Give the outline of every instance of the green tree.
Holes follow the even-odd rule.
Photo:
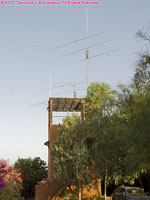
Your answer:
[[[130,143],[132,146],[132,160],[134,161],[132,165],[129,167],[134,166],[131,168],[136,169],[148,169],[150,165],[149,161],[150,155],[149,145],[150,141],[150,103],[149,105],[150,100],[150,96],[147,92],[147,85],[145,89],[143,87],[142,91],[134,91],[134,89],[128,98],[128,101],[130,101],[126,107],[126,111],[129,123],[128,123],[130,138]]]
[[[138,160],[135,156],[135,150],[137,145],[135,141],[136,138],[134,133],[131,137],[132,131],[131,131],[133,119],[132,115],[133,111],[137,98],[132,98],[132,89],[120,86],[120,91],[115,91],[110,88],[107,84],[93,83],[89,86],[87,93],[86,102],[86,125],[87,135],[89,142],[89,154],[91,157],[92,168],[101,179],[104,180],[105,186],[105,198],[107,185],[113,181],[115,184],[128,183],[132,184],[139,173],[139,165],[136,167],[137,162],[139,164]]]
[[[14,167],[17,169],[20,169],[23,175],[24,175],[23,182],[23,187],[22,194],[24,197],[24,198],[28,200],[33,198],[35,193],[35,185],[40,181],[46,178],[47,178],[47,169],[46,162],[42,160],[38,157],[34,157],[36,158],[18,158],[18,159],[15,163]]]
[[[123,162],[125,167],[123,168],[124,174],[124,176],[122,171],[122,178],[124,178],[124,182],[129,182],[133,184],[135,180],[135,179],[139,177],[141,173],[143,173],[147,170],[149,170],[150,162],[149,164],[150,152],[149,148],[150,136],[149,137],[150,129],[150,106],[149,104],[150,100],[150,96],[148,92],[148,88],[147,86],[148,82],[146,82],[139,89],[135,84],[135,82],[134,82],[128,87],[121,86],[120,89],[121,89],[118,97],[117,110],[118,114],[122,116],[120,119],[119,125],[118,127],[120,130],[121,135],[120,139],[125,141],[125,145],[123,146],[122,146],[125,152],[125,154]]]
[[[54,144],[52,153],[53,167],[56,177],[66,183],[72,184],[81,189],[81,183],[87,184],[92,180],[91,175],[95,178],[101,178],[105,183],[105,198],[107,185],[113,181],[116,184],[124,184],[128,183],[133,184],[135,180],[142,173],[149,169],[150,164],[149,160],[150,154],[149,146],[150,140],[149,132],[150,134],[150,96],[148,92],[148,81],[144,83],[140,89],[136,86],[134,80],[131,85],[127,87],[120,85],[118,91],[112,90],[107,84],[93,83],[88,87],[85,106],[86,112],[86,118],[84,123],[76,116],[66,118],[60,131],[58,138]]]
[[[133,86],[135,86],[138,91],[143,90],[145,90],[146,93],[146,89],[147,89],[149,93],[150,83],[150,56],[148,52],[146,53],[144,53],[140,55],[140,59],[139,60],[136,68],[135,69],[135,73],[133,78],[134,84],[133,82]]]
[[[135,123],[139,123],[137,116],[137,112],[139,108],[141,100],[140,101],[141,95],[142,94],[136,91],[131,86],[129,87],[120,86],[120,91],[118,94],[117,103],[116,116],[118,116],[117,125],[117,129],[115,130],[119,131],[119,137],[120,151],[122,155],[122,161],[120,169],[121,170],[121,174],[120,181],[123,182],[129,182],[133,184],[135,179],[138,175],[141,169],[139,166],[141,162],[138,158],[139,155],[137,154],[136,150],[139,148],[137,144],[138,144],[139,140],[137,133],[138,129]]]
[[[135,68],[135,72],[133,76],[132,83],[127,87],[120,85],[117,100],[115,115],[117,117],[116,124],[117,126],[115,131],[120,132],[119,141],[121,145],[121,149],[125,151],[120,151],[121,154],[124,155],[124,158],[118,166],[120,165],[120,175],[118,178],[118,182],[125,182],[133,184],[136,179],[141,177],[143,173],[147,173],[145,172],[150,170],[150,161],[149,163],[150,153],[149,147],[150,139],[150,103],[149,105],[150,99],[150,55],[148,50],[144,51],[140,54],[139,59]],[[138,31],[137,36],[141,39],[147,42],[148,47],[150,43],[150,35],[148,29],[147,31],[143,30]]]
[[[150,138],[150,103],[149,105],[150,99],[150,54],[148,50],[144,51],[140,54],[139,59],[135,68],[135,72],[132,80],[132,84],[129,86],[128,91],[129,91],[124,100],[124,105],[122,104],[126,113],[128,120],[130,139],[132,142],[132,147],[133,154],[132,159],[136,160],[133,163],[137,166],[135,167],[132,163],[133,169],[144,170],[149,170],[150,162],[149,164],[150,152],[148,146],[149,146]],[[146,31],[146,29],[139,30],[136,34],[139,39],[141,39],[146,42],[149,47],[150,43],[150,34],[149,27]],[[124,95],[122,92],[122,96],[124,99]]]
[[[95,174],[105,182],[105,191],[104,193],[106,198],[106,190],[108,182],[113,180],[118,169],[117,162],[119,162],[118,157],[118,153],[117,136],[118,132],[116,130],[116,119],[114,118],[114,114],[116,110],[116,91],[112,90],[107,84],[92,83],[88,88],[86,99],[86,126],[87,134],[89,142],[89,154],[91,157],[91,161],[93,170],[95,170]]]
[[[148,27],[146,31],[146,29],[142,29],[137,32],[136,34],[137,38],[142,39],[145,43],[146,41],[146,45],[145,49],[147,50],[143,50],[141,54],[140,52],[139,59],[139,60],[135,69],[135,73],[133,79],[133,85],[135,85],[138,90],[138,91],[144,89],[148,89],[148,93],[149,92],[150,84],[150,54],[149,50],[150,44],[150,27]]]
[[[84,129],[82,121],[77,115],[73,114],[73,116],[71,117],[67,117],[64,121],[62,127],[59,132],[57,139],[53,144],[52,151],[52,160],[53,170],[56,177],[59,180],[66,185],[66,183],[69,187],[70,185],[75,186],[77,190],[78,188],[79,194],[79,199],[81,199],[81,193],[82,185],[86,185],[91,182],[91,174],[88,163],[89,163],[89,157],[86,144],[85,141]]]

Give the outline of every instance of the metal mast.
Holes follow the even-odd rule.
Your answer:
[[[86,44],[87,42],[86,46],[87,44],[86,49],[86,89],[88,89],[88,9],[86,6]]]

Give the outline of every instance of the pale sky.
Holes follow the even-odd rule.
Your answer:
[[[81,97],[85,97],[85,80],[86,68],[85,61],[78,62],[85,59],[85,50],[72,55],[66,56],[65,55],[81,49],[80,45],[85,46],[87,41],[81,40],[79,44],[73,43],[73,44],[53,50],[55,47],[86,37],[86,6],[82,5],[0,5],[0,99],[0,158],[9,159],[10,163],[14,163],[18,157],[24,158],[38,156],[47,161],[47,148],[43,143],[47,141],[48,129],[48,114],[45,102],[47,102],[50,94],[54,97],[73,97],[73,86],[70,82],[78,81],[79,90],[76,96]],[[89,46],[109,40],[113,40],[89,49],[89,57],[116,49],[121,48],[119,51],[89,59],[89,68],[88,72],[89,78],[89,82],[96,81],[108,83],[114,88],[119,81],[128,85],[133,74],[135,64],[138,57],[136,53],[140,51],[144,47],[144,43],[138,40],[134,35],[139,29],[146,28],[150,25],[150,0],[99,0],[99,5],[88,5],[88,35],[94,35],[100,33],[105,33],[89,39],[88,44]],[[52,91],[45,89],[53,87]]]

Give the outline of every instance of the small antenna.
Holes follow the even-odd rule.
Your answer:
[[[76,69],[74,67],[74,85],[73,83],[74,89],[74,98],[77,98],[77,88],[76,75]]]
[[[74,82],[74,98],[77,98],[77,94],[76,87],[76,82]]]
[[[50,83],[49,94],[51,98],[52,96],[51,90],[52,86],[51,73],[50,71]]]

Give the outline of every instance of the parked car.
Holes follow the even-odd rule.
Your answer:
[[[112,195],[112,200],[150,200],[150,196],[147,196],[141,188],[135,187],[117,187],[119,188],[115,189]]]

